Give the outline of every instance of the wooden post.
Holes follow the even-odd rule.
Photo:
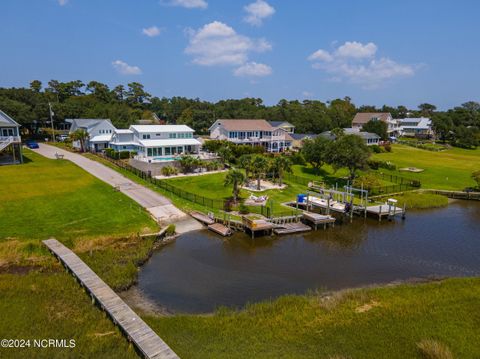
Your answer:
[[[379,214],[379,222],[381,222],[381,217],[382,209],[382,205],[380,205]]]

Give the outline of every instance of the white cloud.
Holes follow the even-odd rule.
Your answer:
[[[150,37],[155,37],[159,35],[162,31],[162,29],[161,29],[156,26],[150,26],[152,27],[144,28],[142,29],[142,33],[147,36]]]
[[[252,25],[257,26],[262,25],[264,19],[271,17],[275,13],[275,9],[269,4],[263,0],[258,0],[244,7],[244,9],[247,13],[243,20]]]
[[[335,53],[337,56],[347,58],[355,58],[359,59],[364,58],[370,58],[374,56],[377,50],[377,46],[371,42],[367,44],[363,45],[363,44],[355,41],[351,42],[347,42],[336,49]]]
[[[417,68],[416,66],[398,63],[391,59],[386,57],[376,58],[377,46],[371,42],[364,45],[358,42],[347,42],[331,52],[322,49],[318,50],[309,56],[308,60],[312,62],[312,67],[324,71],[331,76],[331,80],[338,82],[347,81],[358,84],[365,88],[376,88],[386,81],[396,78],[413,76]]]
[[[138,75],[142,73],[141,69],[137,66],[132,66],[120,60],[112,61],[112,65],[117,72],[124,75]]]
[[[162,0],[161,3],[168,6],[174,6],[183,7],[188,9],[192,9],[196,8],[205,9],[208,7],[208,3],[204,0]]]
[[[67,4],[68,2],[68,0],[58,0],[58,4],[61,6],[63,6]]]
[[[197,30],[188,29],[186,32],[189,37],[189,43],[184,52],[193,57],[192,62],[196,64],[205,66],[224,65],[237,66],[247,64],[249,53],[256,52],[264,52],[269,50],[273,47],[264,39],[253,39],[239,34],[231,27],[219,21],[215,21],[205,25]]]
[[[273,71],[271,67],[265,64],[258,63],[254,62],[249,62],[247,63],[246,63],[234,70],[234,75],[236,76],[261,77],[268,76],[272,74]]]
[[[320,49],[319,49],[308,57],[308,60],[313,61],[317,60],[322,61],[329,62],[333,60],[333,56],[328,52],[324,50]]]

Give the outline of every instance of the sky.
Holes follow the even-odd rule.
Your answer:
[[[479,101],[480,68],[479,23],[480,0],[338,0],[334,1],[312,0],[97,0],[0,0],[2,19],[0,31],[0,87],[23,87],[36,78],[45,84],[51,79],[63,80],[101,81],[111,86],[137,81],[152,95],[162,97],[182,96],[212,101],[230,98],[254,97],[263,99],[266,104],[275,104],[281,99],[315,99],[323,101],[350,96],[356,105],[404,105],[414,109],[420,103],[429,102],[441,109],[447,109],[470,100]]]

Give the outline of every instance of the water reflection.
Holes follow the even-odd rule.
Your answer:
[[[409,213],[406,221],[393,222],[358,219],[325,231],[321,230],[304,234],[280,237],[260,237],[253,240],[247,235],[237,234],[225,240],[207,231],[203,231],[186,234],[170,245],[155,253],[139,274],[139,287],[154,300],[173,310],[189,312],[207,312],[222,304],[233,307],[289,293],[301,293],[318,288],[335,289],[416,277],[436,276],[471,276],[480,274],[480,203],[458,201],[443,209]]]

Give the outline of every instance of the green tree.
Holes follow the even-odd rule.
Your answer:
[[[225,146],[220,147],[217,152],[217,154],[221,159],[223,164],[225,164],[229,162],[232,158],[232,156],[233,154],[231,149],[230,146],[225,145]]]
[[[34,80],[30,82],[30,87],[34,92],[39,93],[41,91],[42,87],[42,82],[38,80]]]
[[[83,129],[77,129],[76,131],[72,132],[69,136],[72,141],[78,141],[80,142],[81,152],[84,152],[85,150],[85,143],[89,136],[87,131]]]
[[[462,125],[463,126],[457,126],[454,132],[455,134],[455,145],[459,147],[468,148],[476,148],[478,145],[478,141],[477,134],[475,134],[479,131],[475,128],[471,127],[468,128]]]
[[[91,93],[94,97],[100,101],[105,102],[106,102],[110,101],[111,97],[111,93],[108,86],[105,84],[95,81],[91,81],[87,84],[86,89],[86,91]]]
[[[252,158],[251,166],[252,164],[252,172],[255,177],[257,181],[257,190],[261,190],[261,179],[264,178],[269,168],[269,162],[265,156],[259,155],[257,155]]]
[[[151,98],[151,95],[144,90],[144,86],[141,84],[137,82],[133,82],[128,84],[128,89],[126,92],[126,98],[127,102],[133,105],[140,105],[147,101]]]
[[[374,133],[381,137],[382,140],[386,140],[388,137],[388,132],[387,134],[388,127],[387,123],[383,121],[375,120],[369,120],[367,123],[362,126],[362,130],[363,132],[367,132]]]
[[[436,106],[428,103],[423,103],[418,106],[418,107],[420,111],[420,114],[425,117],[431,117],[436,110],[437,109]]]
[[[451,119],[448,115],[444,114],[435,114],[432,118],[432,128],[435,135],[438,139],[445,143],[450,136],[453,129],[453,123]]]
[[[245,177],[242,171],[235,169],[230,169],[227,173],[224,182],[224,186],[232,185],[233,189],[232,190],[233,198],[234,202],[237,202],[239,191],[239,185],[244,182],[245,178]]]
[[[321,167],[326,163],[328,158],[329,148],[331,145],[332,141],[322,136],[318,136],[313,139],[307,139],[305,140],[301,151],[305,160],[311,165],[317,173]]]
[[[472,173],[472,177],[477,184],[477,188],[480,188],[480,170],[478,170]]]
[[[358,170],[368,168],[368,160],[371,154],[370,150],[361,137],[356,135],[345,135],[334,142],[330,147],[329,162],[335,170],[342,168],[347,168],[349,172],[349,176],[350,180],[354,180]]]
[[[252,173],[252,155],[248,154],[244,154],[246,155],[242,155],[238,160],[238,163],[239,167],[244,169],[245,171],[245,176],[247,180],[250,176],[251,171]]]
[[[282,156],[277,156],[273,158],[272,164],[272,168],[274,172],[278,177],[279,181],[279,184],[282,185],[283,183],[283,179],[284,175],[286,172],[291,173],[292,171],[292,163],[290,159],[286,156],[284,155],[280,155]]]

